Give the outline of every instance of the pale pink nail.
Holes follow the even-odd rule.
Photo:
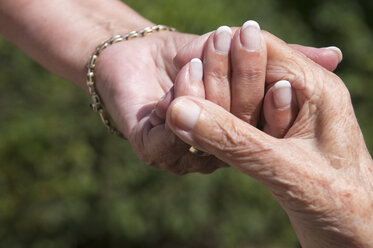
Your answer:
[[[172,108],[172,122],[179,128],[183,130],[188,131],[193,129],[198,120],[199,116],[201,110],[199,106],[192,101],[185,99],[181,99],[177,101],[176,102]]]
[[[217,52],[224,54],[228,54],[230,49],[231,40],[232,34],[231,28],[230,28],[227,26],[220,26],[215,33],[214,41],[214,45]]]
[[[277,109],[282,110],[289,108],[290,108],[291,103],[292,99],[292,90],[290,82],[286,80],[282,80],[278,82],[272,87],[273,92],[273,96],[274,104]]]
[[[241,32],[241,42],[244,48],[245,47],[247,50],[252,51],[257,51],[260,49],[261,35],[260,28],[259,24],[255,21],[250,20],[246,22],[242,25]]]
[[[202,80],[203,76],[203,67],[201,59],[195,58],[191,60],[189,69],[190,75],[190,79],[193,80]]]
[[[329,46],[331,47],[326,47],[322,48],[325,49],[330,50],[336,53],[338,57],[338,62],[339,64],[342,60],[343,58],[343,54],[341,50],[342,49],[337,48],[339,47],[333,46]]]

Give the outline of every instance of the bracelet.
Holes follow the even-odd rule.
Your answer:
[[[162,25],[156,25],[151,27],[147,27],[143,29],[138,31],[134,31],[127,33],[123,35],[116,35],[109,39],[101,43],[96,49],[89,59],[87,65],[88,70],[87,74],[86,83],[88,87],[89,93],[91,97],[91,102],[90,106],[92,110],[98,113],[103,123],[111,134],[114,134],[124,139],[126,139],[122,133],[111,123],[108,113],[105,111],[104,106],[100,97],[96,89],[95,75],[95,69],[97,62],[98,57],[102,51],[111,45],[126,40],[131,40],[131,39],[144,37],[152,34],[156,32],[165,31],[176,31],[176,29],[168,26]]]

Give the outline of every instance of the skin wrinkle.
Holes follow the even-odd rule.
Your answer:
[[[224,72],[217,70],[212,69],[212,70],[208,72],[208,73],[204,75],[204,78],[214,78],[208,80],[215,80],[213,81],[217,84],[216,87],[224,87],[227,83],[227,77],[225,76],[230,74],[228,72]]]
[[[353,216],[353,212],[346,216],[345,211],[346,207],[353,211],[355,205],[351,205],[352,197],[359,197],[356,192],[352,191],[343,192],[339,192],[340,188],[332,189],[325,185],[328,182],[333,180],[328,179],[323,182],[316,180],[318,186],[311,186],[303,183],[303,189],[306,193],[304,194],[291,190],[286,191],[291,200],[286,203],[291,205],[296,204],[290,209],[305,209],[297,205],[306,199],[307,194],[309,194],[317,199],[329,199],[322,202],[309,203],[305,202],[304,203],[310,213],[310,221],[315,221],[314,216],[320,216],[316,222],[319,222],[321,227],[327,232],[327,237],[334,243],[339,242],[333,238],[333,233],[337,236],[345,236],[344,239],[349,240],[359,240],[352,234],[357,233],[357,230],[343,230],[338,227],[344,223],[349,223],[348,216]],[[304,107],[301,111],[305,111],[303,119],[307,120],[310,116],[314,121],[309,120],[302,124],[308,126],[310,132],[316,132],[315,140],[318,148],[321,148],[319,154],[327,154],[325,148],[332,147],[334,157],[338,157],[339,162],[344,161],[341,156],[350,156],[344,151],[354,151],[354,149],[349,149],[343,148],[340,150],[345,152],[341,155],[334,155],[335,148],[345,143],[337,140],[334,145],[328,140],[333,140],[339,130],[346,130],[346,126],[345,122],[350,123],[349,119],[354,120],[353,114],[348,114],[346,119],[332,121],[330,117],[335,118],[344,114],[340,112],[341,105],[335,105],[324,102],[325,97],[320,97],[321,92],[324,92],[324,84],[322,80],[319,80],[320,75],[316,74],[317,80],[319,83],[314,90],[308,92],[315,92],[316,89],[320,94],[314,94],[308,95],[308,103],[307,112]],[[308,189],[312,188],[316,189],[321,186],[320,192],[324,192],[326,196],[314,197],[318,194],[311,193]],[[321,113],[317,113],[318,106],[322,106],[322,109],[328,109],[328,106],[338,106],[334,112],[322,110]],[[332,91],[334,94],[339,91],[338,83],[330,82],[334,86]],[[328,166],[333,166],[333,162],[328,158],[325,163],[320,163]],[[334,213],[334,207],[329,203],[336,203],[338,211]],[[310,74],[306,75],[304,80],[311,80],[309,76]],[[350,157],[358,158],[359,156],[351,153]],[[353,132],[350,134],[344,134],[352,137],[356,136]],[[298,214],[304,217],[305,212],[301,211]],[[337,99],[342,101],[345,94],[342,94],[342,98]],[[301,178],[305,178],[305,176],[297,175]],[[366,207],[372,204],[364,204]],[[353,126],[351,129],[358,129]],[[325,127],[319,130],[318,127]],[[298,119],[296,122],[303,121]]]
[[[289,130],[285,137],[286,138],[290,137],[294,137],[306,139],[313,139],[314,135],[312,131],[316,117],[312,115],[310,115],[310,108],[306,106],[309,104],[307,102],[299,111],[298,116],[293,125]]]
[[[237,160],[249,160],[250,166],[260,159],[255,158],[265,156],[264,154],[272,151],[272,145],[268,144],[268,147],[263,147],[262,143],[254,141],[256,139],[252,139],[251,135],[247,133],[243,133],[235,121],[233,121],[230,119],[223,121],[218,120],[214,119],[209,119],[210,127],[207,134],[202,137],[202,141],[210,147],[214,147],[219,153],[223,153],[225,157],[235,158],[235,162]],[[202,111],[200,115],[200,119],[210,118],[210,115],[206,114]],[[257,167],[263,169],[263,166]],[[248,144],[251,149],[248,149]],[[217,132],[213,130],[220,130]],[[246,122],[245,125],[249,125]],[[251,169],[254,169],[254,165]]]
[[[331,231],[334,230],[334,231],[339,229],[334,225],[338,226],[336,222],[334,220],[333,214],[332,217],[331,217],[327,215],[325,217],[325,213],[332,212],[333,212],[334,208],[333,207],[329,208],[332,210],[328,211],[327,209],[323,209],[318,205],[310,204],[306,204],[306,206],[310,206],[307,209],[312,212],[319,212],[322,214],[318,221],[318,222],[323,223],[321,226],[326,226],[325,230]],[[302,196],[303,195],[297,195],[296,193],[295,195],[293,191],[287,191],[287,193],[291,198],[302,201],[304,200]],[[332,199],[330,199],[325,201],[325,206],[328,206],[328,202],[334,202],[332,197]],[[299,214],[303,217],[304,217],[304,212],[300,210]],[[338,208],[341,208],[341,206],[345,207],[345,204],[340,204]],[[312,221],[314,221],[314,214],[311,214]],[[352,196],[353,194],[348,193],[347,196]],[[341,220],[338,216],[334,219]],[[295,210],[298,209],[302,209],[302,207],[297,208],[296,206]],[[345,211],[341,209],[341,213],[345,213]],[[323,197],[319,197],[319,199],[326,199]],[[328,192],[333,192],[333,190],[328,190]],[[334,200],[338,200],[340,198],[334,198]],[[342,195],[337,193],[336,195]],[[303,176],[300,178],[304,178]],[[310,192],[307,193],[310,194]]]
[[[236,78],[236,76],[241,79],[240,84],[244,84],[246,82],[251,82],[247,85],[251,85],[252,82],[255,82],[262,81],[265,72],[259,68],[255,67],[251,68],[241,67],[243,68],[238,67],[240,68],[234,69],[232,67],[232,75],[234,74]],[[258,87],[261,87],[259,84]]]

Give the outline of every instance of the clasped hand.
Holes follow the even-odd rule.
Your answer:
[[[367,247],[373,244],[372,238],[373,175],[371,158],[367,150],[352,107],[349,94],[342,80],[328,70],[334,69],[340,60],[337,53],[329,49],[317,49],[287,44],[265,31],[261,31],[257,22],[247,22],[240,28],[230,29],[226,27],[200,37],[177,33],[173,34],[159,34],[151,40],[144,39],[119,45],[102,55],[99,71],[100,91],[113,117],[127,136],[140,158],[151,165],[180,174],[195,171],[209,173],[220,167],[229,165],[257,179],[269,188],[288,214],[303,247],[326,247],[343,244],[347,247]],[[207,157],[198,157],[188,151],[190,144],[212,155]],[[130,58],[118,56],[118,52],[134,48],[138,53]]]
[[[170,129],[164,121],[168,105],[174,97],[189,95],[205,98],[218,104],[249,122],[254,126],[261,126],[268,133],[277,137],[282,136],[295,115],[283,112],[275,114],[277,110],[272,108],[267,109],[271,102],[271,91],[267,92],[267,99],[264,103],[264,113],[268,115],[266,125],[258,122],[262,111],[261,107],[266,86],[264,82],[266,55],[266,45],[261,41],[260,46],[260,53],[256,53],[245,52],[232,57],[231,62],[228,53],[215,50],[213,33],[209,33],[200,37],[193,35],[175,32],[163,32],[144,38],[119,43],[102,53],[98,62],[97,76],[98,90],[113,119],[128,139],[139,158],[148,164],[178,174],[193,172],[210,173],[220,167],[226,167],[226,163],[213,156],[205,157],[197,157],[188,151],[189,145],[179,139]],[[328,69],[333,71],[339,62],[337,54],[332,50],[290,45],[294,48],[302,52],[307,56]],[[180,69],[193,58],[202,58],[203,56],[210,61],[204,68],[204,84],[200,80],[185,87],[187,80],[180,77]],[[230,49],[231,39],[227,39],[225,44],[226,48]],[[230,93],[229,85],[236,85]],[[231,82],[230,77],[231,73],[236,75]],[[219,43],[223,50],[224,41]],[[235,37],[233,41],[241,42]],[[237,50],[232,46],[233,51]],[[287,110],[293,111],[293,108]]]

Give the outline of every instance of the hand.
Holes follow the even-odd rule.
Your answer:
[[[193,97],[180,97],[172,103],[167,113],[167,123],[176,135],[187,143],[210,153],[235,168],[267,185],[287,213],[303,247],[373,247],[373,209],[373,163],[366,147],[353,110],[348,91],[340,78],[319,66],[272,35],[263,32],[267,47],[268,61],[265,81],[271,83],[284,79],[290,82],[294,91],[299,111],[297,118],[283,139],[278,139],[268,135],[209,101]]]
[[[97,87],[107,109],[115,122],[130,142],[133,148],[141,160],[150,165],[179,174],[197,171],[203,173],[209,173],[216,169],[222,162],[213,157],[200,158],[192,155],[188,150],[189,146],[182,141],[164,124],[153,126],[150,121],[150,115],[158,101],[170,90],[177,74],[177,70],[173,63],[173,59],[177,51],[184,45],[197,37],[193,35],[171,32],[159,32],[147,37],[123,42],[109,48],[100,55],[97,66]]]
[[[234,114],[239,118],[248,122],[253,125],[258,125],[258,113],[261,109],[265,85],[265,76],[267,61],[267,52],[265,43],[260,32],[259,24],[254,21],[248,21],[235,34],[233,38],[231,28],[224,26],[218,28],[216,32],[211,33],[204,47],[203,56],[203,66],[201,60],[195,58],[181,69],[176,79],[172,92],[174,98],[188,95],[206,99],[215,103]],[[264,100],[263,112],[265,121],[262,125],[265,132],[275,137],[283,137],[296,116],[297,106],[295,101],[282,100],[286,94],[292,94],[291,85],[287,82],[278,82],[273,87],[267,86],[268,91]],[[150,117],[150,122],[155,126],[163,122],[167,108],[172,99],[169,93],[166,98],[161,100],[156,106]],[[232,54],[232,62],[228,54]]]
[[[267,54],[266,47],[259,34],[260,26],[254,21],[247,21],[241,29],[233,28],[235,33],[231,42],[232,30],[225,26],[221,27],[215,32],[197,38],[182,49],[175,58],[175,64],[180,68],[193,58],[198,58],[203,59],[204,67],[203,79],[206,92],[202,94],[206,99],[215,103],[227,110],[231,112],[239,118],[246,121],[255,126],[261,126],[266,133],[276,137],[283,137],[296,116],[297,108],[296,102],[292,101],[287,105],[278,101],[281,93],[291,92],[291,86],[283,83],[279,84],[272,88],[273,84],[267,84],[265,87],[265,74],[267,62]],[[297,45],[290,45],[290,46],[306,55],[317,63],[329,70],[334,70],[339,62],[342,60],[342,53],[338,48],[334,47],[319,49]],[[259,115],[264,93],[264,87],[267,91],[263,107],[264,123],[258,123]],[[179,83],[183,89],[193,85],[189,80],[183,80],[187,82],[176,82],[175,89]],[[197,91],[195,90],[189,90],[189,96],[199,96],[192,93]],[[256,48],[251,47],[256,44]],[[178,97],[183,94],[177,94]],[[253,41],[256,36],[257,40]],[[232,58],[230,61],[229,54]]]
[[[106,107],[114,120],[129,140],[137,155],[147,164],[179,174],[194,172],[209,173],[226,164],[213,156],[205,157],[197,157],[188,151],[189,146],[172,133],[168,126],[163,123],[153,126],[150,121],[151,112],[160,99],[173,86],[178,70],[172,61],[177,52],[183,46],[198,36],[180,33],[162,32],[144,38],[118,43],[105,50],[100,56],[97,66],[97,87]],[[316,51],[321,54],[320,49]],[[325,60],[330,58],[325,56]]]

